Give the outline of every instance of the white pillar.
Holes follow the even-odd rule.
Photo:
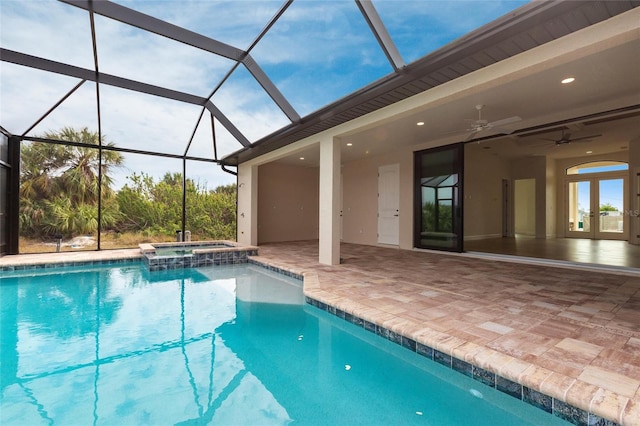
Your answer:
[[[319,262],[323,264],[332,265],[340,264],[340,175],[341,155],[339,142],[334,140],[331,136],[320,141],[319,202]]]
[[[257,246],[258,240],[258,166],[254,166],[242,164],[238,167],[237,222],[237,239],[240,244]]]

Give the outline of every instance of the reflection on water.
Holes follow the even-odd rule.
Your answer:
[[[2,376],[1,424],[95,424],[102,420],[135,424],[175,423],[190,419],[232,418],[228,404],[236,390],[250,390],[256,397],[255,411],[286,419],[286,413],[220,338],[216,329],[226,322],[233,323],[237,320],[235,292],[237,287],[246,296],[257,300],[270,299],[274,293],[283,293],[279,286],[298,294],[288,299],[301,301],[301,284],[262,274],[267,286],[259,286],[259,274],[247,266],[235,266],[150,273],[136,266],[118,268],[100,268],[67,270],[49,274],[2,278],[0,282],[2,306]],[[254,417],[259,422],[262,413]]]
[[[239,265],[149,273],[140,266],[75,270],[19,278],[3,276],[0,280],[2,339],[0,421],[2,425],[46,424],[81,425],[102,423],[123,425],[168,424],[268,425],[295,422],[306,424],[405,424],[429,422],[436,424],[473,424],[461,406],[474,413],[476,424],[554,424],[559,419],[538,417],[540,410],[522,408],[521,403],[505,395],[506,402],[483,389],[483,399],[472,397],[467,377],[443,379],[450,371],[345,322],[304,304],[300,282],[253,266]]]

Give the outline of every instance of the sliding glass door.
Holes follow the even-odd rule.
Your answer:
[[[415,152],[415,179],[414,188],[415,194],[414,203],[415,207],[414,224],[414,247],[462,252],[462,203],[461,205],[463,166],[463,144],[456,145]]]

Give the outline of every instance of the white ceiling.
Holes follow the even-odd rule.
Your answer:
[[[512,157],[546,155],[557,159],[584,155],[589,150],[598,153],[628,149],[629,141],[640,137],[640,115],[618,115],[605,122],[578,118],[619,108],[640,105],[640,39],[629,42],[563,63],[522,78],[508,81],[503,84],[434,106],[422,107],[342,138],[342,162],[346,163],[370,156],[377,156],[406,146],[417,150],[432,146],[464,141],[469,134],[467,119],[477,119],[476,104],[483,104],[483,119],[494,121],[517,115],[523,119],[510,125],[515,134],[481,142],[503,156]],[[284,163],[316,167],[319,161],[319,148],[315,146],[278,160]],[[558,140],[561,134],[560,122],[565,123],[573,138],[602,134],[589,142],[576,142],[559,146],[544,139]],[[568,75],[576,76],[576,81],[567,85],[560,84],[560,80]],[[491,135],[490,130],[477,135],[480,139]],[[416,126],[418,121],[425,122],[423,126]],[[536,130],[523,132],[524,128]],[[542,134],[547,125],[548,131]]]

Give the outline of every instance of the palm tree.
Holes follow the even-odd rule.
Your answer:
[[[44,235],[58,233],[69,235],[80,233],[94,232],[97,228],[97,215],[99,174],[102,173],[102,203],[113,206],[114,193],[111,187],[113,181],[110,175],[113,169],[122,166],[124,159],[122,155],[116,151],[104,150],[100,159],[99,138],[97,133],[85,128],[77,130],[68,126],[56,132],[46,132],[42,137],[48,139],[80,143],[97,147],[78,146],[44,143],[29,143],[22,146],[21,153],[21,233],[28,235]],[[114,146],[113,142],[106,142],[103,135],[102,146]]]

